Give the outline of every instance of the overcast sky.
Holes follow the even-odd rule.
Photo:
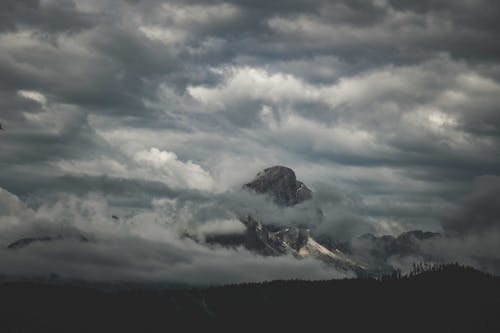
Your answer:
[[[274,267],[274,262],[263,264],[249,253],[208,253],[206,249],[189,248],[198,254],[191,257],[170,231],[190,227],[239,229],[233,210],[247,203],[256,208],[267,204],[236,192],[261,169],[278,164],[294,169],[298,178],[312,188],[327,215],[321,230],[344,239],[366,232],[393,234],[416,229],[471,235],[494,234],[500,225],[500,22],[500,2],[492,0],[406,1],[373,0],[205,1],[5,0],[0,2],[0,171],[0,222],[2,247],[17,238],[64,225],[96,235],[120,235],[113,243],[129,242],[158,256],[172,246],[189,260],[215,261],[212,270],[225,281],[260,279],[268,275],[247,277],[248,267]],[[225,256],[238,258],[243,273],[223,273]],[[294,277],[304,272],[290,259],[281,259]],[[143,254],[139,251],[115,265],[125,267]],[[269,213],[277,220],[297,215],[281,212]],[[498,238],[492,238],[486,251],[495,252]],[[313,276],[323,277],[329,273],[307,262],[317,268]],[[125,226],[109,220],[111,214],[117,215]],[[102,250],[110,261],[115,252]],[[64,252],[53,248],[52,257]],[[206,267],[198,263],[189,267]]]

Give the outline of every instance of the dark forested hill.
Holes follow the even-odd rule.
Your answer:
[[[426,270],[418,267],[413,274],[403,277],[393,276],[382,279],[364,279],[317,281],[278,281],[255,284],[245,284],[213,288],[160,290],[139,288],[107,290],[59,283],[5,282],[0,287],[0,332],[164,332],[195,329],[200,328],[207,332],[215,328],[237,332],[250,330],[267,332],[271,329],[284,330],[327,331],[410,332],[414,331],[429,332],[500,332],[500,279],[456,264]]]

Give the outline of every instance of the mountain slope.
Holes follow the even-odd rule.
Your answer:
[[[285,220],[281,226],[266,224],[265,215],[261,220],[249,215],[240,219],[246,227],[245,235],[212,235],[205,240],[209,243],[230,246],[243,246],[249,250],[259,254],[269,256],[292,255],[298,259],[307,258],[314,258],[341,269],[360,273],[364,272],[364,267],[338,249],[329,249],[318,243],[311,234],[311,230],[306,227],[287,224]],[[302,182],[297,180],[293,170],[283,166],[275,166],[263,170],[250,182],[242,186],[244,190],[248,190],[258,195],[265,195],[277,205],[284,209],[294,206],[312,198],[313,192]]]

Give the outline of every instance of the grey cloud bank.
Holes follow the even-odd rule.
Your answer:
[[[104,240],[117,227],[119,238],[105,243],[80,244],[65,258],[66,242],[38,248],[47,267],[62,267],[56,263],[84,261],[92,267],[88,276],[119,275],[134,278],[151,268],[160,277],[200,276],[190,282],[238,281],[309,276],[319,278],[336,273],[309,261],[294,262],[293,258],[260,258],[244,251],[208,250],[178,238],[178,233],[189,226],[230,227],[230,221],[247,212],[262,214],[271,223],[295,223],[306,220],[315,224],[307,209],[281,209],[237,190],[259,170],[277,164],[289,166],[316,193],[310,207],[321,206],[326,216],[318,229],[340,239],[350,239],[364,233],[397,234],[414,228],[449,233],[451,242],[428,246],[448,258],[477,264],[478,253],[498,264],[499,219],[500,121],[500,50],[498,43],[500,7],[496,1],[225,1],[131,1],[54,0],[6,1],[0,5],[0,172],[2,246],[19,238],[72,227]],[[1,265],[17,272],[32,272],[37,251],[27,249],[26,261],[16,259],[21,253],[2,253]],[[159,259],[171,257],[190,264],[169,272]],[[136,260],[151,257],[151,266],[139,267]],[[130,257],[118,255],[125,244],[130,244]],[[458,251],[459,239],[466,239],[467,246]],[[276,265],[286,267],[281,273],[268,268]],[[111,214],[121,217],[119,222],[110,221]],[[66,272],[76,272],[79,268],[68,266]],[[149,239],[155,233],[166,239]],[[499,269],[492,263],[488,270]]]

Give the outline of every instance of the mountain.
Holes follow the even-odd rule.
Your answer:
[[[371,234],[365,234],[354,240],[351,244],[352,251],[355,251],[360,248],[367,250],[371,256],[384,260],[392,256],[413,256],[422,255],[421,244],[423,241],[441,238],[441,234],[432,232],[417,230],[412,231],[405,232],[397,236],[386,235],[378,237]]]
[[[266,194],[277,204],[283,206],[292,206],[304,201],[312,198],[312,191],[303,183],[297,180],[294,171],[288,167],[280,166],[273,166],[258,173],[254,180],[244,185],[243,188],[248,189],[260,194]]]
[[[413,258],[412,261],[425,262],[440,262],[439,258],[431,256],[422,250],[422,243],[426,241],[441,239],[444,236],[439,233],[417,230],[403,232],[403,233],[397,236],[386,235],[380,236],[376,236],[372,234],[364,234],[347,243],[343,244],[342,249],[351,256],[364,263],[369,263],[367,265],[371,272],[379,274],[386,274],[395,269],[389,262],[405,258]]]
[[[377,257],[386,257],[394,255],[405,256],[418,254],[420,251],[420,244],[422,241],[439,238],[442,234],[417,230],[405,232],[397,236],[386,235],[377,237],[372,234],[365,234],[359,237],[357,241],[360,242],[364,242],[370,250],[371,254]]]
[[[211,235],[206,238],[207,243],[233,247],[238,246],[243,246],[249,250],[265,256],[271,256],[292,255],[297,258],[314,258],[335,266],[340,269],[352,271],[360,274],[364,274],[364,267],[336,248],[329,249],[317,242],[311,234],[311,229],[306,227],[294,225],[277,225],[267,224],[264,216],[261,221],[253,216],[249,215],[240,219],[246,227],[246,232],[242,235]],[[313,192],[302,182],[297,180],[295,173],[292,169],[282,166],[273,166],[258,173],[254,180],[243,185],[243,189],[250,191],[258,195],[265,195],[276,204],[284,209],[294,206],[312,198]]]
[[[281,225],[268,224],[264,215],[260,220],[253,216],[249,215],[240,219],[246,227],[245,233],[230,235],[208,235],[205,240],[209,244],[216,244],[231,247],[242,246],[253,252],[266,256],[292,255],[297,258],[305,258],[309,257],[317,259],[341,269],[354,271],[359,275],[374,274],[378,275],[392,273],[395,269],[389,262],[391,258],[401,257],[410,257],[419,258],[423,261],[432,261],[436,259],[423,254],[420,247],[423,241],[441,237],[439,233],[428,232],[417,230],[405,232],[398,236],[385,235],[379,237],[372,234],[365,234],[350,241],[340,241],[330,236],[322,234],[314,234],[309,227],[287,224],[285,220]],[[281,208],[287,209],[313,198],[313,192],[305,184],[297,179],[294,170],[284,166],[273,166],[258,173],[253,180],[243,185],[242,188],[257,195],[264,195]],[[322,218],[322,212],[318,211],[318,217]]]

